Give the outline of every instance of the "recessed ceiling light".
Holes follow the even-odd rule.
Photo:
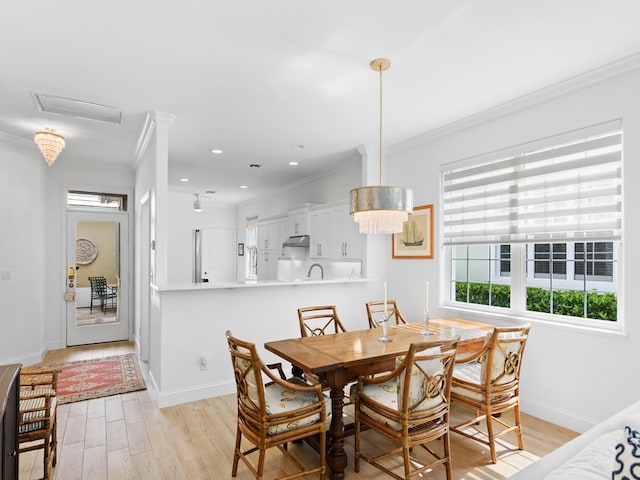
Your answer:
[[[189,179],[187,178],[180,178],[180,181],[183,182],[189,182]]]
[[[215,149],[211,149],[211,153],[216,154],[222,154],[223,152],[223,150],[221,149],[217,149],[213,148]]]
[[[249,187],[246,185],[241,185],[240,188],[242,189],[246,189]]]
[[[299,163],[295,161],[290,161],[289,164],[291,166],[295,166],[299,165]]]

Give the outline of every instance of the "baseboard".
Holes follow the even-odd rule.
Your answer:
[[[156,387],[158,394],[157,400],[153,398],[159,408],[167,407],[184,403],[210,398],[234,393],[236,390],[235,383],[231,381],[229,382],[203,385],[195,387],[174,390],[163,392],[159,392]],[[149,376],[152,376],[151,371]]]
[[[43,347],[43,348],[40,352],[32,353],[25,354],[10,358],[0,359],[0,364],[4,365],[7,364],[21,364],[24,366],[35,364],[41,362],[47,353],[47,349]]]
[[[555,408],[536,402],[526,400],[520,397],[521,410],[522,412],[579,433],[583,433],[598,423],[596,420],[575,415],[575,413]]]

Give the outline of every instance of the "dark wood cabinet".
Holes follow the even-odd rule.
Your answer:
[[[18,466],[18,418],[19,394],[19,380],[20,364],[0,366],[0,478],[3,480],[17,480],[19,471]]]

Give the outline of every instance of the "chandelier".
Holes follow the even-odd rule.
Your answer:
[[[372,60],[370,64],[372,69],[379,72],[379,185],[354,188],[350,192],[350,213],[358,224],[360,233],[371,234],[384,234],[397,233],[402,231],[404,223],[413,209],[413,194],[412,190],[399,187],[382,185],[382,72],[390,68],[391,64],[390,60],[383,58]]]
[[[65,148],[65,142],[64,137],[60,134],[56,133],[54,129],[45,129],[45,131],[40,131],[35,134],[34,141],[38,146],[48,165],[52,166],[62,150]]]

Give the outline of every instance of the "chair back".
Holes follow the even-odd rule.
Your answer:
[[[397,366],[401,369],[398,373],[399,384],[398,391],[398,410],[409,416],[416,415],[420,417],[433,416],[434,419],[448,413],[449,409],[453,370],[459,337],[447,341],[425,342],[412,344],[405,358],[399,357],[396,361]],[[422,418],[421,421],[429,421]]]
[[[98,296],[98,297],[106,295],[107,287],[107,283],[105,277],[101,276],[90,276],[88,278],[91,286],[92,294]]]
[[[369,324],[369,328],[375,328],[380,326],[380,321],[384,318],[385,302],[383,301],[372,301],[366,303],[366,307]],[[396,300],[387,300],[386,304],[388,313],[391,313],[396,325],[406,324],[407,322],[399,310]]]
[[[346,329],[339,319],[336,308],[337,307],[333,306],[321,306],[303,307],[297,309],[299,321],[300,331],[302,337],[317,336],[336,333],[346,332]]]
[[[255,344],[243,341],[232,336],[231,332],[227,331],[226,336],[230,353],[236,386],[239,413],[242,417],[253,418],[257,421],[267,413],[265,410],[265,394],[262,373],[263,366],[256,349]]]
[[[496,327],[493,332],[489,335],[484,347],[486,351],[481,358],[481,371],[480,378],[486,388],[498,389],[503,390],[518,387],[523,354],[531,325],[527,324],[522,326],[512,327]]]

